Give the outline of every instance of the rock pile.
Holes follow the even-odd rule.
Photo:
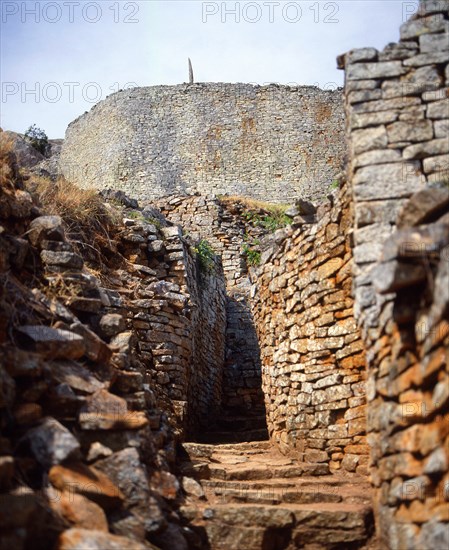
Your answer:
[[[188,299],[169,277],[169,266],[158,261],[160,276],[148,265],[132,263],[128,279],[119,269],[108,273],[112,281],[108,288],[85,268],[83,257],[66,238],[63,220],[59,217],[43,215],[25,188],[13,153],[2,147],[2,178],[0,190],[0,279],[0,421],[2,435],[0,439],[0,509],[1,549],[54,548],[62,550],[91,547],[106,548],[188,548],[185,539],[186,529],[180,525],[175,504],[182,494],[179,481],[172,472],[176,454],[174,435],[166,414],[156,407],[156,397],[151,387],[153,363],[136,354],[140,328],[133,325],[138,312],[156,307],[160,315],[172,315],[171,328],[180,324]],[[128,254],[143,242],[146,248],[158,249],[159,230],[149,224],[129,221],[124,224],[116,242]],[[184,257],[176,228],[165,228],[166,242],[160,244],[174,263]],[[123,288],[120,273],[130,283],[140,277],[140,289],[145,288],[145,277],[151,277],[153,285],[134,301],[131,288]],[[153,321],[141,318],[142,324]]]

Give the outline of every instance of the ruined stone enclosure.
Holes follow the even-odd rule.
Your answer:
[[[118,222],[109,242],[103,244],[104,255],[122,262],[92,275],[88,254],[65,234],[63,219],[40,212],[8,156],[8,181],[0,196],[2,293],[0,315],[1,376],[0,505],[11,514],[0,514],[3,547],[70,550],[82,547],[133,549],[264,550],[442,550],[449,547],[449,98],[449,2],[426,0],[400,30],[401,40],[378,51],[372,48],[352,50],[337,59],[345,75],[345,91],[327,95],[307,88],[276,89],[237,85],[190,85],[116,93],[70,126],[60,166],[83,184],[125,189],[132,199],[114,191],[104,194],[108,211],[118,208]],[[274,231],[258,223],[268,211],[238,197],[216,196],[220,193],[250,194],[254,197],[296,203],[286,226]],[[316,143],[326,127],[342,136],[339,101],[343,104],[345,141],[331,148]],[[310,147],[310,165],[332,167],[322,180],[304,180],[301,161]],[[145,149],[153,151],[158,128],[162,135],[158,159],[136,171]],[[187,125],[195,108],[200,122],[190,128],[197,144],[189,149]],[[281,176],[276,184],[260,156],[272,159]],[[76,282],[77,295],[47,293],[56,283],[65,290]],[[104,119],[114,112],[116,116],[109,149]],[[140,114],[162,97],[158,124],[154,124],[156,111]],[[85,488],[96,475],[95,493]],[[307,108],[306,126],[296,124]],[[344,174],[336,170],[347,153]],[[120,115],[132,113],[128,127]],[[124,132],[119,147],[114,131]]]
[[[344,117],[341,91],[323,91],[315,87],[255,86],[247,84],[203,83],[194,85],[161,86],[122,91],[112,95],[68,126],[60,163],[63,174],[71,181],[83,187],[120,189],[141,201],[179,193],[223,194],[244,195],[263,200],[290,201],[300,196],[305,199],[321,200],[324,186],[332,182],[339,171],[344,149]]]

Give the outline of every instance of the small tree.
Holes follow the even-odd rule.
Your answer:
[[[25,140],[31,144],[34,148],[42,154],[45,154],[48,146],[48,138],[45,131],[33,124],[26,131],[24,135]]]

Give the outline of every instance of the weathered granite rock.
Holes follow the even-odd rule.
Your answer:
[[[102,316],[99,323],[100,328],[103,334],[108,337],[114,337],[125,329],[125,323],[122,315],[110,313]]]
[[[96,468],[89,467],[80,462],[71,462],[64,465],[53,466],[49,473],[49,479],[52,485],[60,491],[64,491],[76,493],[82,495],[96,503],[106,510],[112,509],[121,506],[125,497],[118,487],[110,480],[110,478]]]
[[[410,226],[414,226],[434,220],[435,217],[439,217],[444,211],[449,210],[449,190],[434,188],[429,189],[425,189],[413,195],[398,214],[397,223],[398,228]]]
[[[5,131],[3,134],[13,141],[13,150],[19,164],[25,168],[31,168],[44,160],[45,156],[36,149],[19,134],[11,131]]]
[[[86,357],[97,363],[108,363],[112,356],[112,349],[96,334],[85,325],[78,322],[70,325],[70,330],[82,337],[86,349],[85,352]]]
[[[395,260],[391,260],[378,265],[373,269],[372,274],[373,284],[378,292],[384,294],[397,291],[403,288],[416,285],[422,282],[426,279],[426,271],[423,265],[412,265],[407,263],[399,262]]]
[[[62,533],[59,538],[58,543],[57,550],[105,550],[106,548],[109,550],[157,550],[156,547],[148,543],[143,543],[124,537],[110,534],[102,531],[77,528],[72,528]]]
[[[51,359],[56,359],[60,358],[67,359],[79,359],[84,355],[86,348],[83,338],[77,334],[73,332],[41,325],[27,325],[17,328],[21,334],[26,335],[33,344],[34,349],[45,357]]]
[[[74,437],[70,431],[53,418],[47,417],[38,426],[27,433],[26,438],[29,442],[32,452],[40,464],[46,468],[59,464],[69,459],[78,458],[80,454],[80,446],[78,440]]]
[[[83,266],[84,262],[82,257],[72,252],[66,251],[58,251],[42,250],[41,254],[41,258],[44,264],[52,266],[58,266],[70,269],[80,270]]]
[[[108,524],[106,516],[102,508],[87,498],[70,490],[68,491],[59,492],[51,488],[48,492],[48,497],[51,508],[58,514],[64,518],[71,525],[76,528],[101,531],[108,533]]]
[[[50,370],[53,379],[76,390],[86,394],[91,394],[99,390],[104,388],[106,384],[102,382],[88,369],[73,361],[55,360],[46,364],[46,368]]]
[[[197,498],[204,498],[204,491],[200,483],[194,479],[189,477],[183,476],[182,479],[182,488],[185,493],[189,496],[193,496]]]
[[[30,224],[28,234],[28,238],[32,245],[38,247],[43,240],[57,241],[61,242],[64,241],[64,232],[62,224],[62,219],[58,216],[40,216],[32,221]]]

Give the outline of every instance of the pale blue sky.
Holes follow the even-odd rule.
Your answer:
[[[352,48],[372,46],[382,49],[387,43],[398,41],[400,24],[416,9],[419,1],[387,0],[286,1],[277,0],[235,1],[146,0],[142,1],[89,0],[27,2],[2,0],[1,39],[1,127],[23,133],[32,122],[44,129],[51,138],[63,137],[68,123],[92,107],[98,100],[127,85],[179,84],[188,80],[187,57],[192,58],[196,82],[213,82],[292,83],[332,88],[343,85],[343,72],[336,69],[336,56]]]

